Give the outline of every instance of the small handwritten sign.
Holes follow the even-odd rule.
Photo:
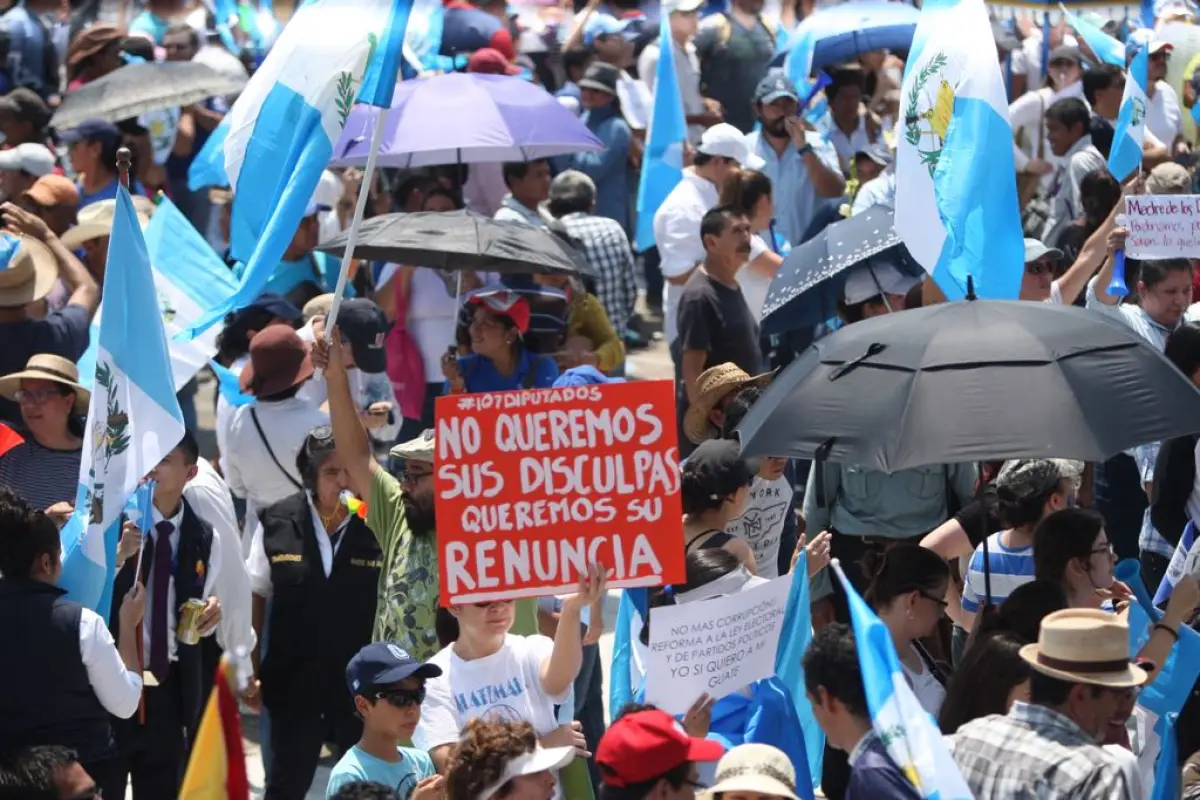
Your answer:
[[[1200,258],[1200,195],[1142,195],[1126,197],[1126,226],[1128,230],[1125,250],[1129,257],[1141,259]]]

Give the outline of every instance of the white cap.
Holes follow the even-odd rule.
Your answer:
[[[844,289],[844,301],[848,306],[852,306],[882,294],[893,295],[905,294],[921,281],[919,279],[902,272],[891,263],[871,259],[867,263],[854,268],[847,278]]]
[[[739,129],[728,123],[720,123],[707,129],[703,134],[697,151],[707,155],[729,158],[735,160],[742,166],[749,169],[760,170],[765,166],[765,161],[751,150],[745,135]]]
[[[13,148],[0,152],[0,170],[9,171],[23,171],[38,178],[53,172],[55,164],[55,155],[44,145],[33,143],[23,143]]]
[[[663,0],[662,5],[662,9],[664,13],[673,13],[677,12],[684,13],[689,13],[697,11],[704,5],[705,0]]]
[[[575,757],[575,750],[571,747],[542,748],[538,747],[532,752],[526,753],[507,762],[503,771],[497,781],[482,791],[476,800],[490,800],[500,788],[515,778],[563,768]]]

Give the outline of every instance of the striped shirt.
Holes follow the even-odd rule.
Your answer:
[[[0,457],[0,485],[8,486],[36,509],[44,510],[55,503],[62,501],[74,503],[78,486],[82,449],[70,450],[53,450],[40,445],[27,435],[26,441]]]
[[[1034,579],[1033,545],[1013,549],[1004,545],[1002,539],[1008,531],[1004,531],[991,535],[987,540],[991,581],[991,603],[998,606],[1018,587]],[[982,545],[975,550],[970,560],[962,597],[962,606],[965,611],[977,614],[984,604],[985,585],[983,550]]]

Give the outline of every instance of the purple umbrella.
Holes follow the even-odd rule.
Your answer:
[[[406,168],[446,164],[527,161],[576,152],[603,150],[603,145],[576,116],[545,90],[518,77],[481,74],[452,73],[398,83],[387,118],[378,161],[380,166]],[[379,108],[358,105],[352,111],[334,151],[332,166],[365,166]]]

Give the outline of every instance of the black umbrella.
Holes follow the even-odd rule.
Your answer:
[[[849,325],[813,345],[774,380],[738,427],[744,453],[849,462],[888,472],[924,465],[1015,458],[1057,457],[1099,462],[1136,445],[1200,431],[1200,392],[1164,356],[1125,326],[1090,311],[1070,306],[1014,301],[961,301],[876,317]]]
[[[146,113],[193,104],[213,96],[239,93],[247,82],[225,75],[203,64],[195,62],[144,62],[126,65],[105,76],[67,93],[51,120],[51,126],[60,131],[73,128],[90,118],[117,122]]]
[[[763,306],[762,329],[764,334],[777,334],[818,325],[835,315],[850,268],[869,260],[884,259],[902,272],[918,277],[924,274],[920,266],[909,257],[893,227],[894,213],[889,209],[875,206],[858,215],[835,223],[789,253],[773,279]]]
[[[557,235],[547,229],[517,222],[497,221],[470,211],[395,213],[373,218],[362,223],[354,250],[355,257],[451,270],[475,270],[504,273],[569,273],[595,276],[585,258]],[[339,256],[344,255],[348,235],[342,232],[318,249]]]

